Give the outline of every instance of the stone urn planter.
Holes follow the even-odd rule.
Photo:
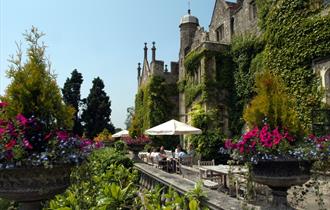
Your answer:
[[[285,210],[294,209],[288,204],[287,197],[288,194],[287,191],[291,186],[298,185],[302,185],[310,179],[310,169],[312,165],[310,161],[300,161],[292,159],[293,160],[261,160],[256,164],[252,164],[252,178],[255,182],[266,185],[271,189],[273,198],[271,203],[263,208],[268,210],[278,209]]]
[[[142,145],[127,145],[128,149],[131,153],[131,159],[135,161],[135,162],[139,162],[143,161],[139,158],[139,155],[138,157],[139,152],[143,150],[145,145],[144,144]]]
[[[51,198],[57,194],[63,193],[70,184],[70,174],[72,166],[68,165],[62,166],[55,166],[52,168],[46,168],[42,166],[38,167],[23,168],[18,168],[0,169],[0,197],[3,198],[14,201],[19,202],[19,210],[37,210],[41,209],[41,201],[47,200]]]

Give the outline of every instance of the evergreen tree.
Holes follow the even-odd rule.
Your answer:
[[[22,52],[19,46],[17,55],[11,57],[11,61],[12,65],[7,73],[12,80],[6,91],[4,98],[1,100],[8,102],[10,105],[6,113],[11,117],[15,116],[16,114],[21,113],[27,117],[34,116],[44,121],[51,128],[62,128],[71,129],[73,124],[72,121],[74,110],[64,104],[61,95],[60,89],[56,83],[55,75],[51,73],[50,63],[45,56],[45,45],[39,41],[44,34],[34,27],[32,27],[31,31],[25,33],[24,36],[28,44],[27,55],[27,59],[24,64],[22,60]]]
[[[82,135],[83,131],[81,123],[81,120],[78,114],[79,114],[79,106],[81,102],[81,97],[80,90],[83,79],[82,74],[80,73],[75,69],[74,69],[71,74],[71,78],[67,78],[67,79],[62,90],[63,98],[65,103],[68,105],[72,106],[75,110],[74,120],[73,131],[74,134]]]
[[[104,90],[104,84],[102,80],[98,77],[93,80],[93,85],[88,96],[85,100],[85,108],[82,114],[82,120],[84,124],[86,135],[87,137],[92,138],[96,136],[97,134],[101,132],[106,128],[112,133],[114,132],[114,128],[110,121],[111,111],[111,102],[109,98]]]

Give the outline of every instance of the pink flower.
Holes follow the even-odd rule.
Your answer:
[[[69,139],[67,138],[69,137],[67,132],[63,131],[58,131],[57,134],[57,136],[61,142],[62,141]]]
[[[31,144],[27,139],[23,139],[23,143],[26,148],[31,149],[33,148]]]
[[[4,134],[6,130],[7,129],[1,128],[0,129],[0,135]]]
[[[6,102],[0,102],[0,108],[2,108],[8,106],[8,103]]]
[[[24,115],[20,114],[19,113],[16,117],[16,118],[22,125],[26,125],[28,121],[25,117]]]

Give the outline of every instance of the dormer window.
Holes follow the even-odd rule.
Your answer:
[[[249,14],[250,20],[255,20],[257,17],[257,7],[255,1],[252,1],[249,6]]]
[[[222,24],[216,31],[216,40],[219,41],[223,40],[224,38],[224,25]]]

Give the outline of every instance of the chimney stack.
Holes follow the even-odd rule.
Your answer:
[[[147,60],[147,56],[148,52],[147,44],[145,41],[144,46],[145,44],[144,51],[144,59]]]
[[[156,59],[156,53],[155,42],[152,42],[153,45],[152,50],[152,61],[154,62]]]

